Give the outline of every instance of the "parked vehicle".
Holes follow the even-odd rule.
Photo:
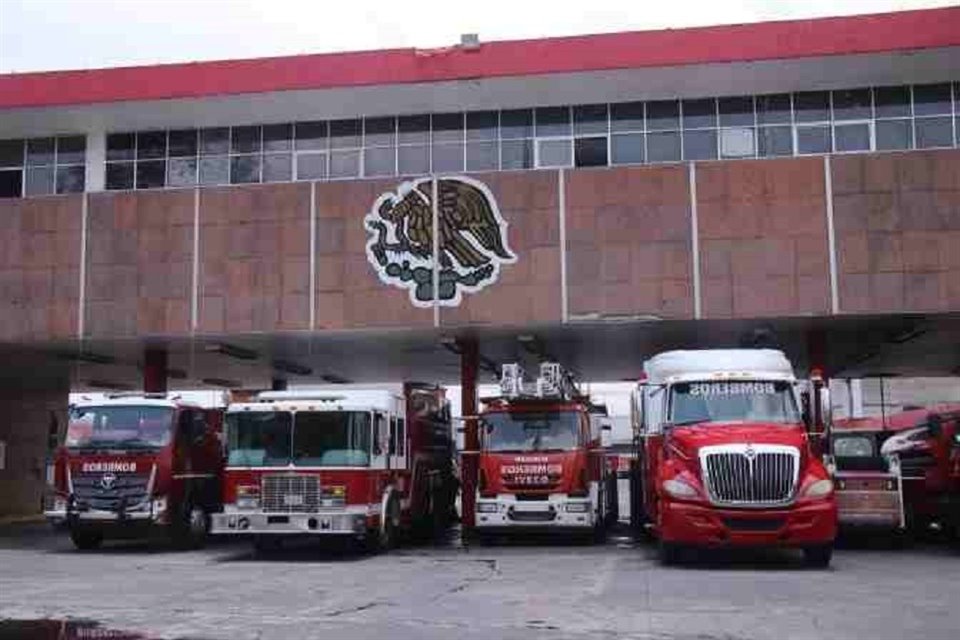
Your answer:
[[[834,480],[840,528],[862,528],[877,529],[900,535],[906,530],[906,520],[903,497],[903,485],[899,457],[895,455],[881,455],[881,447],[892,432],[884,429],[879,419],[847,419],[835,422],[831,432],[828,452],[824,459]]]
[[[500,396],[484,399],[480,419],[481,443],[475,525],[479,537],[536,531],[578,533],[601,538],[609,512],[607,488],[612,478],[601,443],[601,431],[605,425],[605,412],[592,405],[589,398],[580,393],[569,374],[556,363],[542,363],[538,380],[531,385],[524,382],[522,370],[518,364],[504,364]]]
[[[259,552],[276,547],[284,539],[296,536],[339,537],[382,549],[392,547],[403,533],[430,532],[449,523],[456,490],[452,463],[454,452],[448,401],[442,388],[409,383],[373,388],[342,388],[317,391],[262,392],[253,401],[230,404],[226,414],[227,465],[223,492],[224,510],[213,518],[212,533],[223,535],[251,535]]]
[[[801,387],[787,358],[779,351],[759,348],[663,352],[644,363],[645,379],[638,386],[632,404],[638,446],[640,505],[644,519],[659,542],[661,559],[666,565],[677,561],[684,547],[795,547],[803,550],[807,564],[824,567],[830,563],[837,526],[837,509],[832,480],[811,443],[811,434],[829,425],[829,391],[819,383],[813,383],[809,402],[802,402]]]
[[[179,546],[197,546],[203,542],[208,531],[210,514],[220,511],[220,486],[223,464],[220,436],[222,410],[206,409],[165,394],[114,394],[103,400],[77,403],[70,408],[66,439],[55,455],[53,488],[47,500],[46,517],[54,526],[66,526],[76,547],[87,550],[98,547],[105,538],[125,538],[145,536],[158,528],[165,530]]]

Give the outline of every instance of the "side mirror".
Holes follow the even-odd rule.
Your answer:
[[[832,425],[832,405],[830,391],[828,387],[825,385],[819,389],[819,418],[824,431],[828,431]]]
[[[633,417],[633,428],[636,433],[643,432],[645,421],[646,400],[645,385],[640,384],[637,388],[633,395],[632,403]]]

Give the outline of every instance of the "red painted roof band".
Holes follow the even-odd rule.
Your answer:
[[[101,69],[0,75],[0,109],[219,96],[252,93],[577,72],[889,52],[960,46],[960,7],[856,16],[655,31],[650,31],[486,43],[474,52],[455,47],[435,50],[402,49]]]

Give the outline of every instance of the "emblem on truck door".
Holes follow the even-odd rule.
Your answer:
[[[408,290],[412,304],[421,308],[431,308],[435,301],[442,306],[459,306],[463,292],[476,293],[498,279],[501,265],[514,263],[518,259],[507,244],[507,223],[502,217],[493,194],[483,183],[468,177],[450,177],[435,180],[438,199],[436,222],[434,218],[433,178],[423,178],[401,183],[395,191],[381,194],[363,221],[369,237],[366,249],[367,257],[382,283]],[[434,294],[434,228],[437,232],[436,252],[439,262],[437,295]]]

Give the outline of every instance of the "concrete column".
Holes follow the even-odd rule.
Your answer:
[[[167,393],[167,363],[168,359],[166,350],[159,348],[147,348],[144,353],[143,378],[143,388],[146,393]]]
[[[89,192],[97,192],[105,190],[106,135],[104,131],[87,132],[85,183],[85,190]]]
[[[480,444],[477,419],[466,418],[464,422],[464,451],[461,468],[461,493],[462,525],[465,531],[475,527],[475,508]],[[479,354],[477,342],[472,339],[458,341],[461,360],[461,416],[476,416],[478,408],[477,395],[477,383],[479,363]]]

